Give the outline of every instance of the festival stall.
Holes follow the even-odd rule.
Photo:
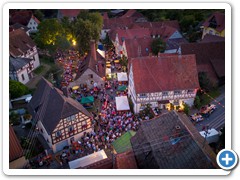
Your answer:
[[[127,96],[121,96],[119,97],[115,97],[116,103],[116,107],[117,111],[126,111],[130,110],[130,108]]]

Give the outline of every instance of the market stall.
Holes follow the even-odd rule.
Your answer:
[[[120,97],[115,97],[116,103],[116,107],[117,111],[125,111],[130,110],[130,108],[127,96],[118,96]]]
[[[119,82],[123,82],[128,81],[127,73],[123,72],[119,72],[121,73],[117,73],[117,77]]]

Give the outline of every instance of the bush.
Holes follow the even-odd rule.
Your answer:
[[[184,108],[183,110],[186,115],[188,116],[189,114],[190,109],[188,105],[185,103],[183,104]]]
[[[20,117],[17,113],[13,112],[11,113],[10,114],[9,119],[9,123],[13,125],[19,125],[20,123]]]
[[[29,89],[23,84],[17,81],[11,80],[9,82],[9,90],[11,97],[11,99],[14,99],[22,96],[29,93]]]

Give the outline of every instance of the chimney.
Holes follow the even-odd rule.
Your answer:
[[[62,90],[64,96],[67,97],[68,97],[68,91],[67,87],[63,87]]]
[[[96,50],[96,45],[94,40],[92,40],[90,41],[90,45],[91,51],[90,49],[91,53],[91,57],[96,61],[97,61]]]

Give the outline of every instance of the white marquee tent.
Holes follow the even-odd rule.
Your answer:
[[[123,72],[119,72],[121,73],[117,73],[118,82],[119,81],[128,81],[127,73]]]
[[[102,151],[95,152],[91,154],[75,160],[71,161],[69,161],[69,165],[70,169],[76,169],[81,167],[85,167],[89,165],[97,162],[107,158],[107,156],[104,150],[100,150]]]
[[[117,111],[121,111],[130,110],[129,104],[127,96],[122,96],[114,98],[116,99],[116,107]]]

